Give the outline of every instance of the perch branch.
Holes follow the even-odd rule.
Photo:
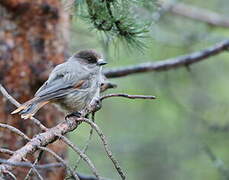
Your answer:
[[[124,67],[120,68],[116,68],[104,71],[104,75],[108,78],[114,78],[121,77],[133,74],[146,72],[155,71],[166,71],[171,69],[175,69],[181,67],[186,67],[192,64],[199,62],[208,58],[212,56],[214,56],[229,49],[229,39],[218,43],[213,46],[200,51],[185,55],[174,58],[156,62],[148,62],[140,64]]]
[[[21,148],[14,152],[14,154],[6,161],[11,162],[19,162],[28,154],[33,153],[37,150],[38,150],[40,146],[45,146],[51,143],[57,139],[58,137],[55,135],[58,134],[62,134],[62,135],[73,130],[78,126],[79,123],[76,119],[71,121],[71,125],[69,124],[65,121],[52,128],[51,127],[48,131],[41,133],[34,137],[26,144]],[[0,165],[0,173],[5,170],[10,170],[12,167],[8,165]]]

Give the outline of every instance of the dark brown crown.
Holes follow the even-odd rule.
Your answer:
[[[101,54],[100,54],[94,50],[82,50],[78,52],[75,54],[76,59],[77,58],[81,58],[79,59],[85,60],[89,63],[97,63],[98,59],[101,59],[102,58]]]

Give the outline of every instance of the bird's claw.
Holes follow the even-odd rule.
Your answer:
[[[78,112],[74,112],[65,116],[65,120],[69,119],[67,118],[76,117],[78,118],[82,117],[82,113]]]

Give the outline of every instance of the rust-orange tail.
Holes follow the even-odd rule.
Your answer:
[[[37,111],[43,106],[49,102],[49,101],[38,102],[36,98],[34,98],[26,102],[20,106],[10,114],[14,114],[18,113],[22,115],[20,116],[24,119],[32,118]]]

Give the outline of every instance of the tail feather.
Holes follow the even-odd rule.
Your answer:
[[[43,106],[49,102],[50,101],[40,102],[34,101],[33,99],[23,104],[11,113],[12,114],[14,114],[19,113],[23,119],[27,119],[33,117],[36,112]]]

